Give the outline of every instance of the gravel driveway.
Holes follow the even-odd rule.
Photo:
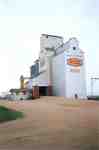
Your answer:
[[[0,150],[99,150],[99,102],[93,101],[65,100],[64,98],[58,97],[40,97],[42,98],[36,100],[30,101],[0,101],[0,105],[3,105],[13,109],[18,110],[23,112],[25,116],[24,118],[9,122],[0,124]]]

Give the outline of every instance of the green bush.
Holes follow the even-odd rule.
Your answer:
[[[98,97],[97,95],[96,100],[99,100],[99,96]]]
[[[3,106],[0,106],[0,122],[4,122],[18,119],[18,118],[22,118],[23,117],[23,113],[21,112],[20,112],[13,110],[7,108]]]

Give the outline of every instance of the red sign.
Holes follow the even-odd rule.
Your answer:
[[[83,63],[81,59],[77,58],[71,58],[67,59],[67,64],[75,67],[81,66]]]

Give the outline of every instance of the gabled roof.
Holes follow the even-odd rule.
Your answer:
[[[54,37],[62,39],[64,38],[61,36],[54,35],[46,34],[42,34],[42,36],[47,36]]]

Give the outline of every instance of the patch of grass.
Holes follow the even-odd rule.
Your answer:
[[[0,106],[0,123],[3,122],[14,120],[19,119],[17,118],[22,118],[23,116],[23,114],[24,113],[13,110],[7,108],[3,106]]]
[[[95,100],[99,100],[99,96],[97,96]]]
[[[99,96],[88,96],[88,98],[87,96],[88,100],[95,100],[99,101]]]
[[[80,102],[78,101],[68,101],[69,102],[65,102],[63,105],[66,107],[80,107]]]

